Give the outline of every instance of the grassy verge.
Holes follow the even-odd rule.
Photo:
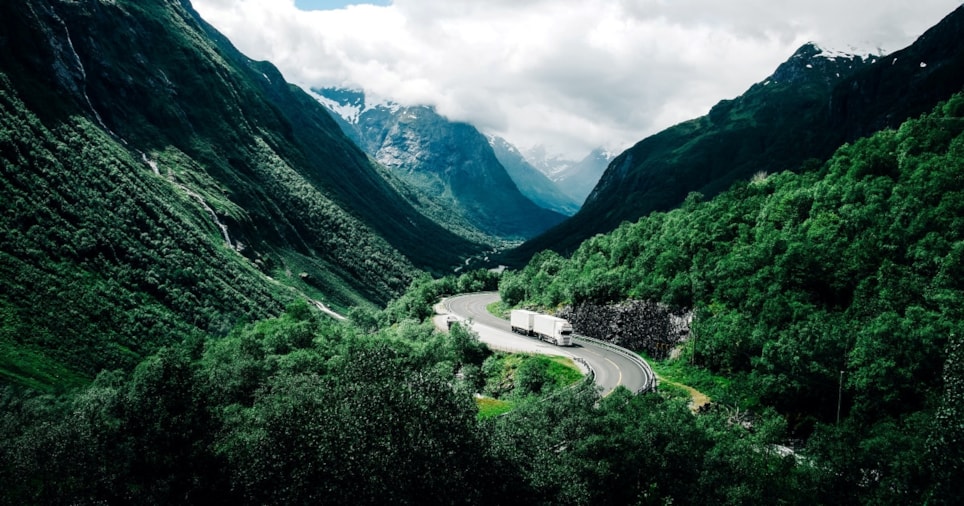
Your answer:
[[[496,353],[484,361],[482,368],[485,385],[476,401],[479,407],[479,418],[486,418],[501,414],[512,409],[515,402],[543,397],[561,389],[566,388],[582,380],[583,376],[581,371],[569,357],[510,353]]]
[[[692,365],[681,359],[655,360],[644,355],[643,356],[660,379],[660,389],[674,396],[689,397],[694,410],[700,406],[711,401],[725,396],[730,385],[730,379],[708,372],[704,369]]]
[[[571,385],[583,379],[583,375],[581,371],[571,358],[562,356],[541,356],[537,358],[547,359],[550,363],[546,373],[552,381],[557,385]]]
[[[490,304],[486,308],[489,313],[493,315],[501,318],[508,319],[511,307],[507,306],[503,301],[499,300]]]
[[[501,415],[509,411],[513,408],[513,403],[503,400],[497,399],[490,397],[481,396],[476,398],[476,403],[479,410],[478,415],[478,419],[486,419]]]

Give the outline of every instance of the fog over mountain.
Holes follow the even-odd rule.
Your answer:
[[[253,58],[273,61],[289,80],[311,87],[353,87],[409,105],[430,105],[450,120],[469,122],[486,134],[499,136],[523,150],[540,145],[569,159],[581,159],[598,146],[619,153],[640,139],[678,123],[704,114],[719,100],[737,95],[761,80],[807,40],[845,49],[856,44],[858,52],[887,53],[909,45],[913,39],[960,4],[960,0],[923,0],[916,2],[892,2],[817,0],[806,2],[756,2],[744,0],[723,3],[698,0],[671,2],[610,2],[594,0],[575,2],[495,2],[396,0],[387,6],[351,5],[341,9],[304,12],[291,0],[200,0],[193,2],[201,14]]]

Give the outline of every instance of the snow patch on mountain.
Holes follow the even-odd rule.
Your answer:
[[[386,109],[393,114],[401,109],[401,105],[393,101],[379,97],[368,95],[361,90],[346,88],[314,88],[307,86],[301,86],[307,93],[324,106],[351,124],[357,124],[361,115],[367,111],[375,109]]]
[[[528,149],[522,153],[524,157],[529,163],[554,181],[558,181],[558,176],[574,165],[578,161],[567,159],[548,153],[545,146],[538,145]]]
[[[881,56],[887,54],[882,47],[871,48],[852,45],[838,46],[829,43],[822,43],[810,42],[813,46],[821,51],[815,56],[834,60],[838,59],[853,60],[858,57],[865,61],[869,60],[872,63]]]

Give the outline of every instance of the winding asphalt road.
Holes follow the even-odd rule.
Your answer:
[[[479,334],[481,340],[493,348],[502,350],[568,356],[575,359],[582,359],[595,372],[595,381],[603,395],[607,395],[620,385],[634,392],[650,388],[656,383],[651,369],[640,359],[633,359],[634,354],[626,350],[602,343],[596,343],[579,337],[574,347],[558,347],[532,338],[519,335],[512,332],[508,321],[494,316],[487,311],[486,306],[500,299],[498,293],[492,292],[462,295],[445,299],[439,304],[448,313],[464,321],[471,321],[473,330]]]

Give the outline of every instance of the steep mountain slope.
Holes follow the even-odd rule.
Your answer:
[[[571,160],[559,155],[552,155],[542,146],[535,146],[525,151],[523,155],[530,164],[544,174],[572,199],[581,205],[596,185],[614,156],[599,147],[580,160]]]
[[[417,273],[417,267],[442,270],[479,249],[419,214],[400,197],[314,100],[286,82],[272,65],[247,59],[197,16],[187,1],[162,0],[101,2],[37,1],[0,3],[0,191],[0,232],[3,246],[0,256],[0,373],[14,381],[31,384],[63,383],[64,375],[88,375],[104,367],[125,366],[162,344],[192,335],[225,333],[239,322],[278,313],[300,290],[339,308],[385,301],[401,291]]]
[[[552,176],[552,180],[565,192],[578,202],[583,203],[598,183],[612,159],[612,155],[601,149],[596,149],[591,152],[583,159],[566,166]]]
[[[514,146],[504,139],[497,137],[491,137],[490,143],[497,158],[522,193],[539,206],[569,216],[573,215],[579,209],[579,205],[574,198],[566,194],[547,176],[531,165]]]
[[[927,114],[841,147],[817,170],[799,174],[788,171],[739,183],[706,202],[687,200],[681,208],[652,214],[585,241],[567,260],[550,251],[536,256],[523,270],[504,274],[499,283],[503,301],[525,307],[577,306],[579,313],[600,304],[596,311],[628,308],[627,299],[694,309],[693,335],[682,335],[669,324],[657,330],[668,342],[646,342],[637,327],[646,311],[578,331],[659,353],[675,348],[679,363],[695,364],[726,377],[727,388],[715,395],[714,403],[734,405],[758,414],[771,407],[783,415],[795,439],[793,460],[826,469],[824,496],[806,498],[811,504],[956,503],[961,494],[960,409],[962,376],[945,371],[960,371],[960,338],[964,331],[964,95],[959,92]]]
[[[318,89],[314,90],[334,113],[344,115],[340,124],[359,146],[398,177],[414,187],[431,202],[423,210],[442,222],[454,218],[453,230],[469,226],[495,239],[519,240],[531,237],[562,221],[564,216],[536,205],[522,194],[499,162],[487,140],[476,128],[466,123],[452,122],[438,114],[432,108],[423,106],[403,107],[393,104],[366,104],[362,93],[336,89]],[[442,209],[447,216],[433,215],[433,209]]]
[[[613,229],[622,221],[633,221],[652,211],[669,209],[679,205],[691,191],[710,197],[729,187],[734,181],[745,180],[757,172],[809,169],[812,164],[804,163],[809,159],[824,159],[839,145],[884,127],[896,127],[902,120],[922,113],[964,86],[964,40],[960,36],[964,8],[958,8],[911,46],[884,58],[845,58],[824,52],[812,43],[802,47],[769,78],[751,87],[745,94],[733,100],[722,100],[705,116],[672,127],[641,141],[614,160],[577,215],[511,253],[512,262],[524,261],[537,251],[550,248],[562,252],[572,251],[579,242],[595,234]]]

